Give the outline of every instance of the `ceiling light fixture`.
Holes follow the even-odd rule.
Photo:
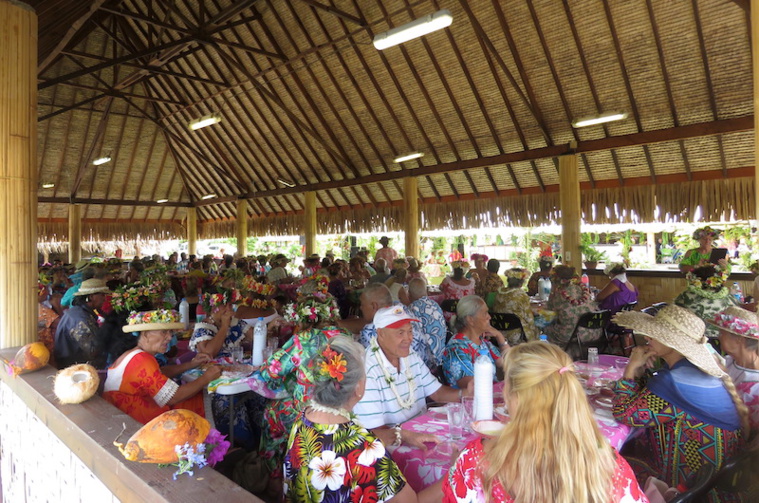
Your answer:
[[[292,188],[296,186],[295,184],[282,179],[278,179],[277,181],[283,185],[284,185],[287,187]]]
[[[43,189],[48,189],[56,187],[55,186],[55,184],[51,183],[46,183],[41,185]]]
[[[221,122],[221,116],[217,114],[211,114],[192,121],[187,126],[192,130],[196,130]]]
[[[109,162],[113,159],[109,156],[105,156],[98,158],[93,161],[93,165],[98,166]]]
[[[217,197],[216,194],[208,194],[201,197],[203,198],[201,199],[205,200],[212,199]]]
[[[400,163],[411,160],[416,159],[423,157],[424,154],[420,152],[414,152],[398,157],[397,156],[394,160],[395,163]]]
[[[373,44],[377,50],[383,50],[447,27],[451,25],[453,20],[451,12],[447,9],[443,9],[434,13],[415,20],[403,25],[377,35],[373,38]]]
[[[166,199],[160,199],[155,202],[161,204],[168,202],[170,200]]]
[[[609,112],[593,117],[586,118],[578,120],[572,123],[573,127],[577,128],[601,124],[605,123],[624,119],[627,117],[627,113],[617,112]]]

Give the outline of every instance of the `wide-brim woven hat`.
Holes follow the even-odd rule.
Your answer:
[[[132,312],[127,320],[127,325],[123,326],[122,330],[126,333],[156,330],[178,330],[185,329],[178,311],[161,309],[157,310],[140,312]]]
[[[716,362],[707,346],[704,321],[692,312],[675,305],[669,305],[660,310],[655,317],[641,312],[623,311],[618,313],[613,317],[613,322],[620,326],[631,329],[636,333],[653,339],[677,351],[692,363],[708,374],[718,377],[725,375],[723,371]]]
[[[759,318],[756,313],[747,310],[736,306],[731,306],[726,309],[716,314],[713,320],[707,320],[707,323],[727,332],[749,339],[759,339]]]
[[[83,281],[78,291],[73,296],[82,296],[91,295],[97,293],[111,293],[111,291],[106,284],[105,280],[93,278]]]

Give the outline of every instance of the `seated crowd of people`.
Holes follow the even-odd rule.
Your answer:
[[[501,274],[499,261],[475,254],[472,269],[463,257],[452,262],[438,294],[431,294],[417,259],[399,257],[384,237],[373,261],[360,254],[347,260],[306,256],[298,276],[291,275],[285,254],[222,260],[181,256],[137,258],[127,264],[117,260],[84,260],[68,271],[62,266],[40,269],[38,338],[48,346],[58,369],[86,361],[107,372],[101,396],[142,424],[173,408],[186,408],[211,418],[222,433],[234,432],[235,446],[260,458],[258,479],[268,481],[262,496],[277,501],[357,501],[487,501],[618,502],[649,501],[641,489],[652,475],[677,490],[688,490],[703,465],[718,467],[756,446],[759,428],[759,318],[731,302],[716,304],[714,291],[725,288],[722,271],[700,264],[688,274],[688,288],[675,303],[652,315],[625,309],[637,300],[637,288],[628,280],[623,263],[607,266],[608,285],[594,292],[572,268],[543,257],[538,272],[513,267]],[[446,477],[416,494],[392,459],[393,446],[405,445],[426,451],[442,440],[436,435],[403,429],[399,425],[425,411],[427,402],[457,402],[473,394],[475,358],[486,353],[497,370],[493,381],[504,381],[503,397],[511,418],[499,436],[469,442],[455,461]],[[609,310],[615,325],[645,338],[645,344],[633,347],[623,377],[614,384],[614,419],[640,431],[617,453],[599,431],[572,361],[584,357],[581,348],[601,342],[591,329],[576,328],[582,314]],[[230,361],[237,347],[251,348],[254,324],[262,317],[277,346],[254,374],[280,399],[248,393],[237,401],[230,420],[228,397],[215,393],[204,404],[203,391],[221,376],[219,361]],[[552,289],[544,307],[557,314],[552,324],[537,326],[530,303],[540,277],[551,279]],[[183,305],[192,328],[185,358],[178,358],[177,333],[187,329],[178,312]],[[501,330],[491,322],[499,314],[515,315],[522,326]],[[739,493],[713,490],[709,501],[741,501]],[[182,381],[183,372],[201,368],[196,380]],[[708,299],[707,308],[692,299]]]

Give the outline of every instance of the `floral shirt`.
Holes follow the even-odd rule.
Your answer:
[[[530,307],[530,300],[525,291],[520,288],[504,288],[498,291],[492,310],[495,313],[512,313],[518,315],[528,341],[536,340],[538,337],[538,331],[534,323],[534,317]],[[522,335],[519,330],[513,330],[506,333],[507,337],[511,341],[517,339]]]
[[[284,465],[284,490],[286,502],[313,503],[327,502],[331,503],[384,502],[398,494],[406,484],[406,480],[380,440],[365,428],[353,421],[331,425],[313,423],[302,415],[294,423],[289,440]]]
[[[484,489],[482,483],[482,466],[485,453],[482,438],[477,438],[469,443],[463,450],[443,481],[443,503],[477,503],[485,501]],[[648,503],[648,499],[641,489],[630,466],[620,454],[616,453],[616,466],[611,485],[609,503]],[[501,503],[510,503],[515,500],[507,494],[500,482],[496,480],[491,491],[490,500]]]
[[[688,286],[688,288],[677,296],[674,301],[675,304],[692,312],[698,316],[703,320],[713,320],[713,316],[729,307],[735,305],[735,300],[729,293],[729,289],[725,287],[715,292],[692,286]],[[705,335],[710,338],[717,338],[719,335],[719,328],[707,323]]]
[[[568,342],[580,316],[588,312],[596,310],[597,306],[590,296],[588,289],[581,284],[571,283],[563,283],[556,281],[553,286],[546,306],[548,310],[556,312],[556,316],[553,323],[547,326],[543,331],[548,335],[549,341],[562,347]],[[597,331],[580,328],[578,332],[578,338],[584,343],[600,337]]]
[[[458,382],[461,378],[469,376],[474,376],[474,364],[476,359],[479,355],[480,346],[476,345],[464,333],[460,333],[452,337],[446,345],[443,355],[443,368],[445,377],[450,386],[458,389]],[[488,353],[493,363],[495,368],[497,368],[496,360],[500,358],[500,351],[489,340],[484,340],[483,343],[488,349]],[[497,379],[494,372],[494,381]]]
[[[481,297],[485,298],[489,293],[496,292],[501,289],[504,285],[502,278],[496,273],[488,272],[487,276],[477,281],[475,293]]]
[[[65,311],[58,325],[55,333],[54,350],[55,360],[60,369],[78,363],[85,363],[95,361],[99,355],[98,345],[96,339],[96,334],[98,327],[96,311],[85,305],[71,307]]]
[[[409,312],[415,317],[420,320],[421,331],[429,347],[436,364],[441,366],[443,357],[443,352],[445,345],[447,331],[444,313],[438,304],[428,297],[424,296],[411,303],[408,307]]]

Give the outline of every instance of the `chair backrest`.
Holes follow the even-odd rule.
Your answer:
[[[522,329],[522,324],[520,319],[515,313],[496,313],[490,312],[491,319],[490,322],[492,327],[501,331],[505,331],[518,329]]]
[[[735,457],[727,460],[719,470],[715,469],[714,465],[710,464],[703,465],[694,476],[688,490],[681,493],[668,502],[671,503],[693,503],[707,500],[707,495],[713,488],[722,493],[743,493],[745,501],[756,501],[759,494],[759,484],[757,480],[756,473],[759,466],[759,451],[755,448],[743,452]]]
[[[448,312],[452,313],[456,313],[456,312],[458,301],[457,299],[446,299],[442,301],[440,305],[442,310]]]
[[[652,305],[641,310],[641,312],[642,312],[651,316],[656,316],[659,310],[668,305],[666,302],[661,302],[659,303],[652,304]]]
[[[586,313],[580,316],[576,326],[589,329],[603,329],[608,325],[610,318],[610,310],[603,310],[601,311],[594,311]]]
[[[638,302],[636,301],[625,304],[625,305],[622,306],[620,310],[623,311],[632,311],[637,306]]]

